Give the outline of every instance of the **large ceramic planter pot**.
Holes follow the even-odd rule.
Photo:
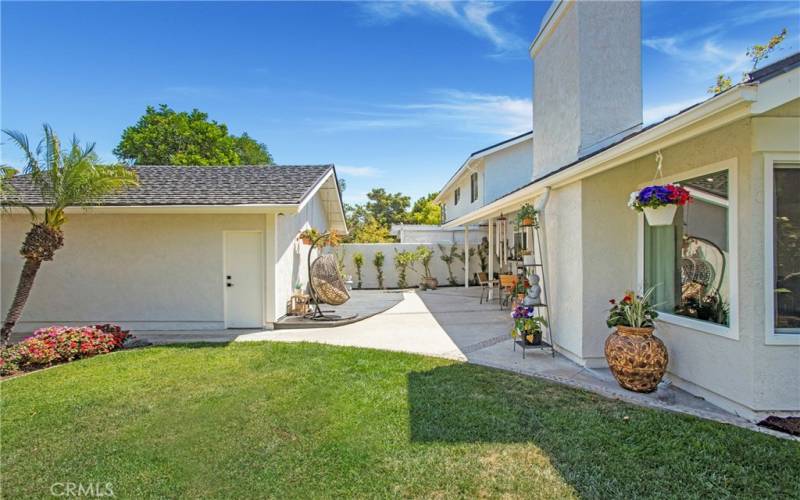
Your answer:
[[[651,226],[668,226],[672,224],[677,210],[677,205],[671,204],[670,205],[666,205],[656,208],[645,207],[643,210],[648,223]]]
[[[424,284],[427,289],[436,290],[438,286],[438,279],[434,277],[426,277],[423,281]]]
[[[618,326],[614,332],[610,334],[605,343],[605,355],[611,371],[615,378],[622,387],[632,391],[645,393],[654,391],[664,375],[668,362],[668,354],[665,344],[658,338],[653,335],[653,328],[637,328]]]

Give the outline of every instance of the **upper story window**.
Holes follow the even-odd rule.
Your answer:
[[[800,334],[800,165],[776,164],[773,170],[773,276],[766,279],[772,279],[775,296],[772,314],[776,333],[791,333]]]
[[[458,188],[456,188],[454,192],[454,205],[458,205],[458,204],[460,200],[460,187]]]
[[[679,208],[672,225],[666,226],[650,226],[644,221],[644,282],[646,289],[655,285],[654,300],[659,311],[728,327],[730,323],[730,306],[731,296],[730,283],[731,267],[729,233],[729,204],[728,169],[680,181],[681,185],[690,190],[694,200],[687,205]]]
[[[470,185],[471,189],[470,202],[473,203],[478,199],[478,172],[473,172],[470,177]]]

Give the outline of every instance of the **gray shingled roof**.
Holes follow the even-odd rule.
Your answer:
[[[130,168],[138,173],[140,185],[98,200],[97,205],[116,206],[145,205],[228,205],[251,204],[297,204],[332,169],[334,165],[311,165],[297,166],[282,165],[278,166],[138,166]],[[28,175],[18,175],[11,180],[14,190],[14,198],[25,204],[33,206],[44,204],[40,194],[32,184]]]

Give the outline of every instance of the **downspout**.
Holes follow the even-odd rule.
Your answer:
[[[547,313],[547,319],[549,323],[550,340],[554,351],[555,347],[553,317],[554,316],[553,307],[550,296],[548,292],[551,284],[549,270],[549,264],[546,234],[546,226],[544,217],[545,213],[545,209],[550,197],[551,187],[547,186],[544,192],[535,203],[534,208],[539,215],[540,235],[539,245],[541,254],[542,264],[542,272],[545,286],[543,288],[545,302],[548,306]]]

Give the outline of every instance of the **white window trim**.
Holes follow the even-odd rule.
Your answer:
[[[655,184],[673,183],[715,172],[727,170],[728,176],[728,231],[729,261],[728,265],[730,298],[729,326],[720,325],[705,321],[668,313],[659,312],[658,321],[678,326],[702,333],[714,335],[739,341],[738,310],[738,216],[737,212],[738,200],[738,158],[730,158],[671,176],[640,184],[638,189]],[[637,275],[640,288],[644,286],[644,215],[639,212],[637,230]]]
[[[800,169],[800,153],[766,153],[764,157],[764,230],[765,273],[764,277],[765,289],[765,345],[800,345],[800,333],[779,333],[775,331],[774,312],[774,244],[774,168],[775,163],[784,164],[795,164]]]

